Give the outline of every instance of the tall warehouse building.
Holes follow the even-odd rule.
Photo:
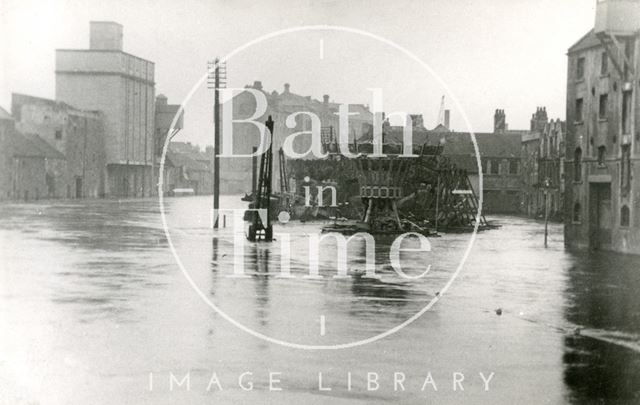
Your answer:
[[[142,58],[123,52],[123,26],[114,22],[92,21],[90,25],[90,49],[56,49],[56,99],[81,109],[92,110],[100,110],[104,115],[104,124],[106,159],[106,183],[105,192],[106,196],[137,197],[147,196],[151,193],[153,152],[155,87],[154,78],[154,64]]]

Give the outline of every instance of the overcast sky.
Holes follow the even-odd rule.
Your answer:
[[[227,53],[253,39],[277,30],[304,25],[326,24],[357,28],[387,38],[414,53],[428,64],[450,89],[451,94],[432,76],[400,52],[372,39],[345,32],[302,32],[280,36],[246,49],[229,62],[229,86],[240,87],[260,79],[266,89],[281,92],[284,82],[290,83],[292,92],[320,99],[328,93],[334,102],[370,104],[369,86],[384,88],[385,109],[424,114],[427,127],[435,126],[442,94],[446,95],[447,107],[452,109],[452,128],[465,131],[466,126],[451,100],[456,96],[475,131],[491,131],[494,109],[505,109],[510,129],[528,128],[531,115],[538,106],[546,106],[551,117],[565,118],[566,50],[593,26],[596,0],[371,0],[309,0],[296,2],[245,0],[148,0],[125,1],[69,0],[3,0],[0,4],[0,105],[9,110],[11,91],[50,98],[55,98],[54,53],[55,48],[88,48],[89,20],[111,20],[124,24],[124,50],[154,62],[156,70],[156,92],[165,94],[171,103],[181,103],[194,85],[205,72],[207,60]],[[179,138],[202,144],[211,143],[211,90],[198,89],[186,109],[185,129]]]

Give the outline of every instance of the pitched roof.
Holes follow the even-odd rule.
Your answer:
[[[573,53],[594,47],[600,46],[600,43],[593,29],[586,34],[577,42],[569,48],[568,52],[569,54]]]
[[[65,156],[60,152],[53,147],[51,145],[38,135],[35,134],[26,133],[22,135],[35,146],[39,150],[43,157],[50,159],[60,159],[64,160]]]
[[[212,159],[212,155],[207,153],[206,151],[201,150],[199,146],[188,142],[171,141],[169,145],[169,150],[173,152],[186,155],[190,158],[197,161],[209,163]]]
[[[34,157],[52,159],[65,159],[64,155],[52,147],[45,141],[37,135],[31,134],[24,135],[16,131],[9,131],[6,135],[5,139],[8,153],[10,156],[25,157]]]
[[[0,119],[3,120],[13,120],[13,118],[6,110],[1,107],[0,108]]]
[[[475,150],[470,133],[464,132],[413,131],[413,141],[414,145],[444,145],[443,155],[456,155],[475,156]],[[488,133],[474,133],[475,137],[481,157],[520,157],[522,136],[520,133],[506,133],[502,134]],[[385,132],[384,139],[384,144],[402,144],[402,127],[391,127]],[[371,143],[373,135],[372,133],[367,133],[358,140],[359,144]]]
[[[166,155],[166,158],[172,166],[177,167],[182,167],[190,171],[208,171],[208,167],[204,164],[196,160],[191,158],[188,154],[169,150]]]

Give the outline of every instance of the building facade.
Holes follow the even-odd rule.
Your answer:
[[[274,137],[272,146],[274,153],[273,173],[276,179],[273,189],[279,189],[279,164],[277,152],[283,145],[286,138],[295,133],[302,131],[310,131],[305,134],[296,136],[293,142],[293,151],[302,154],[310,149],[312,118],[306,114],[297,115],[295,125],[292,129],[285,124],[288,115],[300,112],[309,112],[314,114],[320,119],[321,131],[335,138],[339,131],[338,103],[331,102],[329,95],[324,95],[322,102],[309,96],[302,96],[291,92],[289,84],[285,84],[282,94],[276,91],[268,92],[263,89],[261,82],[257,81],[253,85],[247,87],[261,92],[267,100],[267,111],[257,121],[265,122],[270,115],[274,121]],[[228,158],[222,157],[220,161],[221,193],[242,193],[251,191],[252,167],[252,159],[248,157],[236,157]],[[254,147],[258,146],[260,141],[258,130],[254,125],[238,123],[233,126],[233,154],[251,154]],[[360,138],[372,122],[372,115],[368,108],[361,104],[349,104],[349,112],[353,114],[349,118],[349,141]],[[248,92],[242,92],[233,97],[233,119],[245,119],[252,116],[256,109],[255,97]],[[302,158],[307,159],[314,158],[314,154],[308,153]]]
[[[155,106],[154,140],[153,155],[153,183],[152,195],[157,195],[157,186],[159,178],[160,165],[164,148],[168,138],[171,143],[171,137],[175,136],[183,127],[184,114],[180,109],[180,105],[174,104],[168,104],[168,98],[161,94],[156,97]],[[167,169],[169,165],[165,156],[165,168],[162,188],[164,194],[168,194],[172,190],[167,182],[168,174]],[[167,146],[167,151],[169,151],[170,142]]]
[[[570,247],[600,249],[640,254],[640,128],[638,124],[640,117],[639,77],[640,61],[640,0],[601,0],[597,5],[595,27],[568,50],[567,111],[565,186],[565,243]]]
[[[565,167],[565,143],[566,123],[558,119],[547,122],[541,132],[538,171],[538,178],[539,180],[537,190],[538,204],[542,208],[540,214],[544,213],[544,204],[548,204],[548,209],[549,217],[553,220],[559,221],[564,219]]]
[[[64,170],[57,170],[53,173],[48,174],[46,198],[95,198],[104,196],[106,171],[105,160],[103,120],[101,112],[79,110],[65,103],[47,99],[14,93],[12,97],[12,115],[15,120],[16,129],[23,134],[35,134],[65,157],[66,164]]]
[[[90,25],[90,49],[75,50],[63,49],[56,50],[56,99],[80,109],[101,111],[104,118],[106,173],[104,192],[106,196],[138,197],[151,195],[152,167],[154,151],[155,117],[155,100],[154,63],[122,51],[123,43],[122,25],[112,22],[100,22],[92,21]]]
[[[562,220],[564,209],[563,199],[564,193],[564,135],[566,131],[565,123],[559,119],[549,120],[545,107],[538,107],[531,120],[530,131],[522,135],[522,175],[523,187],[521,211],[524,215],[535,218],[545,218],[545,204],[549,205],[549,217],[553,220]]]
[[[67,163],[64,155],[52,147],[43,139],[35,134],[22,134],[16,128],[14,119],[7,112],[0,108],[0,200],[17,200],[28,201],[54,197],[56,183],[63,177],[67,170]]]

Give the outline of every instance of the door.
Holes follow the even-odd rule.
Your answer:
[[[612,216],[611,203],[611,187],[610,183],[590,183],[590,246],[594,249],[605,249],[609,247],[611,243]]]
[[[79,199],[80,198],[82,198],[82,178],[78,177],[77,176],[75,183],[75,197]]]

